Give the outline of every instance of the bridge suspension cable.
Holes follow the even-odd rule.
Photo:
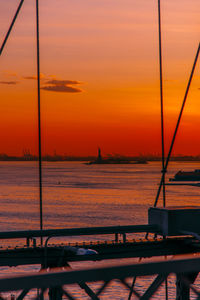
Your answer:
[[[161,135],[162,153],[162,165],[163,183],[162,185],[163,189],[163,205],[165,208],[166,204],[165,181],[165,148],[164,129],[164,122],[163,95],[163,76],[162,57],[162,45],[161,26],[161,15],[160,0],[158,0],[158,22],[159,40],[159,62],[160,80],[160,98],[161,116]]]
[[[43,218],[42,189],[42,163],[41,136],[41,119],[40,90],[40,57],[39,36],[39,2],[40,1],[36,0],[36,29],[37,59],[37,90],[38,110],[38,152],[39,160],[38,158],[39,164],[39,186],[40,216],[40,230],[44,229],[43,228]],[[21,0],[17,8],[16,12],[14,16],[7,32],[0,48],[0,55],[1,55],[12,30],[19,13],[24,2],[24,0]],[[41,236],[41,245],[43,240]]]
[[[164,174],[166,173],[169,162],[174,145],[177,134],[182,116],[185,105],[190,87],[197,62],[200,50],[200,43],[199,43],[195,58],[191,72],[188,82],[186,90],[182,104],[181,109],[179,114],[174,132],[172,139],[167,157],[165,162],[164,169],[162,174],[161,179],[159,186],[154,204],[154,207],[156,207],[160,194],[163,183],[164,178]]]

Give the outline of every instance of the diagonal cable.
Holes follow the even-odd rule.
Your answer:
[[[14,24],[16,20],[20,10],[24,1],[25,0],[21,0],[21,1],[14,16],[9,28],[7,33],[4,39],[0,49],[0,55],[1,55],[5,46],[9,36],[12,30]]]
[[[164,179],[164,175],[167,170],[167,169],[171,155],[173,149],[174,143],[176,138],[180,123],[184,108],[187,98],[191,83],[196,65],[198,58],[200,50],[200,42],[199,44],[195,58],[192,69],[187,86],[181,109],[179,114],[177,122],[172,139],[170,147],[165,164],[164,169],[162,174],[161,179],[159,186],[154,204],[154,207],[156,207],[160,194]]]

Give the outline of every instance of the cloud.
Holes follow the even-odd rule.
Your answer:
[[[21,78],[28,80],[37,80],[37,76],[24,76]],[[45,78],[45,75],[42,73],[40,73],[40,78],[43,79]]]
[[[0,84],[13,85],[19,84],[18,83],[18,81],[0,81]]]
[[[23,79],[30,80],[36,80],[38,78],[35,76],[24,76]]]
[[[83,90],[75,86],[75,87],[72,85],[78,85],[82,84],[82,82],[75,80],[70,80],[56,79],[56,76],[54,75],[46,75],[42,73],[40,73],[40,77],[42,80],[43,86],[40,88],[43,90],[51,92],[70,93],[79,93],[83,92]],[[37,78],[37,76],[36,76],[32,75],[34,76],[23,76],[22,78],[26,80],[36,80]]]
[[[78,88],[73,87],[66,85],[60,85],[56,86],[57,85],[53,86],[47,86],[40,88],[47,91],[59,92],[70,93],[77,93],[82,92],[82,90]]]
[[[46,81],[46,84],[50,84],[58,86],[69,85],[77,84],[81,84],[81,82],[73,80],[58,80],[54,79],[52,80]]]
[[[82,90],[76,87],[71,86],[73,85],[77,85],[82,83],[81,82],[74,80],[62,80],[52,79],[54,80],[49,80],[45,82],[45,87],[44,85],[41,89],[48,91],[56,92],[69,93],[78,93],[82,92]]]

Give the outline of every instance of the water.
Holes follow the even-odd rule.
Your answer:
[[[157,190],[161,174],[160,173],[161,163],[153,162],[146,165],[86,165],[80,162],[47,162],[43,164],[43,196],[44,228],[61,228],[121,225],[142,224],[147,224],[147,215],[148,207],[153,205]],[[1,231],[32,229],[39,229],[39,201],[38,178],[38,166],[36,162],[0,162],[0,185],[1,193],[0,198],[1,202],[0,211],[0,225]],[[198,205],[200,197],[200,188],[187,186],[167,186],[167,205]],[[171,177],[179,170],[193,170],[199,168],[200,163],[194,162],[190,163],[186,162],[182,163],[171,162],[167,178]],[[111,299],[110,292],[112,295],[112,299],[127,299],[128,290],[121,288],[117,288],[118,283],[114,283],[114,287],[110,286],[102,298],[105,299]],[[3,268],[1,274],[3,275],[12,273],[17,274],[38,270],[37,266],[31,267],[27,267],[7,268]],[[85,299],[81,291],[74,290],[74,294],[78,294],[78,299]],[[137,290],[142,290],[144,283],[143,279],[138,282]],[[173,283],[169,289],[173,299],[174,287]],[[71,237],[63,241],[79,239],[83,240],[83,237],[79,238]],[[157,299],[165,292],[163,287]],[[77,269],[81,263],[76,263],[73,267]],[[103,239],[106,237],[93,237],[93,239]],[[146,279],[145,285],[153,279]],[[98,265],[100,262],[90,264]],[[161,198],[159,204],[162,205]]]

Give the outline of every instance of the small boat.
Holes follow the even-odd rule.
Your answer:
[[[171,178],[168,180],[173,181],[200,181],[200,169],[196,169],[196,170],[188,172],[186,171],[179,171],[175,174],[174,178]]]

